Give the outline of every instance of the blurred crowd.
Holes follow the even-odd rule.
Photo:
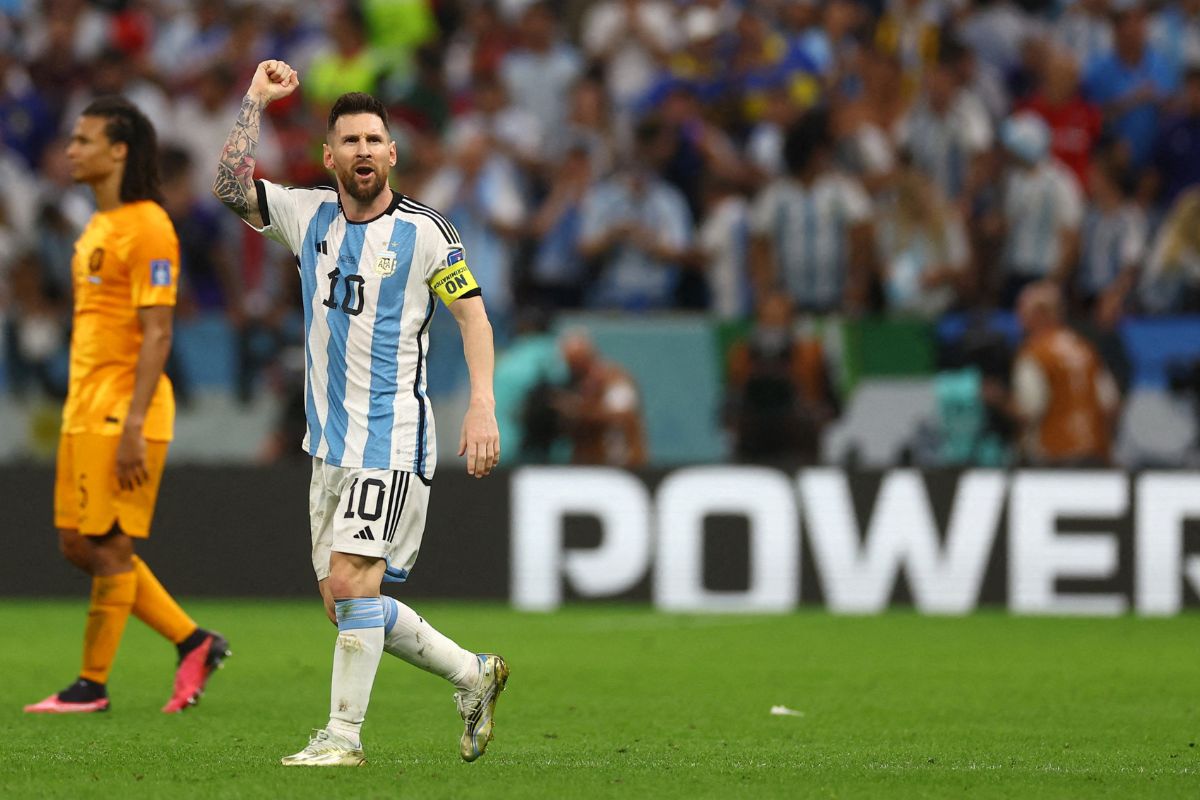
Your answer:
[[[395,188],[442,210],[458,227],[502,344],[519,329],[526,314],[588,309],[634,312],[689,310],[771,331],[730,351],[730,428],[771,442],[779,439],[738,419],[738,392],[752,379],[781,319],[889,314],[933,320],[951,311],[1012,310],[1030,285],[1064,318],[1083,321],[1102,338],[1126,316],[1196,312],[1200,302],[1200,0],[559,0],[360,0],[356,2],[261,0],[0,0],[0,312],[11,385],[62,386],[46,364],[66,341],[72,245],[90,211],[90,200],[67,176],[62,151],[76,114],[96,94],[122,93],[144,109],[159,129],[167,207],[181,235],[184,283],[180,315],[218,311],[239,335],[239,390],[245,397],[287,340],[295,281],[290,259],[221,211],[208,191],[215,161],[256,63],[267,58],[285,59],[301,73],[301,92],[268,108],[258,152],[260,176],[294,185],[328,183],[318,155],[328,105],[343,91],[368,91],[386,101],[399,149]],[[815,352],[791,352],[797,397],[810,398],[793,434],[803,448],[839,405]],[[1011,408],[1011,357],[989,406]]]

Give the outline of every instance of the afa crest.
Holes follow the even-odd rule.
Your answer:
[[[395,272],[397,265],[397,258],[395,253],[390,251],[385,251],[379,255],[374,266],[377,273],[383,277],[387,277],[391,275]]]

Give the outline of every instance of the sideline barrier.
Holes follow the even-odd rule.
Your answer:
[[[435,480],[425,544],[409,582],[393,591],[400,596],[508,600],[527,610],[551,610],[566,602],[593,600],[651,601],[664,610],[706,612],[787,612],[799,606],[823,606],[837,613],[871,614],[893,606],[912,606],[922,613],[961,614],[989,605],[1024,614],[1169,615],[1200,605],[1200,473],[1096,471],[849,472],[831,467],[790,472],[754,466],[702,466],[635,473],[605,468],[528,467],[478,481],[446,468]],[[302,463],[266,468],[177,467],[166,471],[152,538],[138,548],[174,593],[184,596],[313,596],[307,512],[308,465]],[[5,540],[12,545],[0,568],[0,593],[9,596],[85,596],[89,580],[60,560],[51,523],[53,470],[0,468]]]

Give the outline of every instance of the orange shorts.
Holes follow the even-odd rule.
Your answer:
[[[83,535],[101,536],[110,532],[116,522],[128,536],[143,538],[148,537],[168,448],[168,442],[146,441],[146,471],[149,479],[131,490],[122,490],[117,482],[116,457],[120,437],[89,433],[61,434],[57,458],[54,512],[56,529],[76,530]]]

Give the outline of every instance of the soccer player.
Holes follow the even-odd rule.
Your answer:
[[[329,618],[337,625],[329,721],[302,750],[281,760],[284,765],[355,766],[365,763],[360,733],[382,651],[451,681],[464,726],[459,755],[468,762],[482,756],[492,736],[494,706],[509,674],[501,656],[468,652],[432,627],[410,608],[379,592],[382,581],[405,581],[421,545],[436,451],[431,404],[425,394],[429,323],[439,297],[459,323],[471,384],[471,401],[461,429],[459,455],[467,455],[467,473],[483,478],[499,463],[500,449],[492,386],[494,357],[491,326],[457,231],[441,214],[392,190],[387,178],[398,157],[383,105],[368,94],[352,93],[339,96],[329,114],[323,165],[335,175],[338,188],[292,189],[253,178],[261,116],[268,103],[291,95],[300,83],[296,72],[285,62],[270,60],[259,64],[221,156],[212,192],[252,227],[295,253],[301,280],[305,323],[307,432],[302,446],[314,458],[309,500],[313,564]]]
[[[229,654],[225,638],[196,626],[135,553],[134,540],[147,537],[173,427],[174,403],[171,384],[162,372],[171,344],[179,265],[178,241],[172,224],[160,204],[155,130],[149,121],[133,104],[116,96],[93,101],[77,120],[67,152],[73,179],[93,188],[97,208],[76,245],[72,265],[74,288],[74,319],[70,351],[69,386],[58,449],[54,513],[61,551],[68,561],[92,576],[92,593],[84,639],[83,666],[76,683],[24,710],[37,713],[97,712],[109,710],[106,683],[130,612],[177,646],[179,659],[173,694],[162,710],[176,713],[197,702],[210,675]]]

